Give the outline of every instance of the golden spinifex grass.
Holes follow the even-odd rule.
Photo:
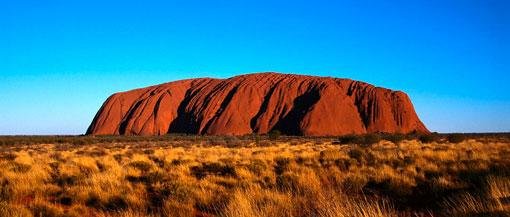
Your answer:
[[[81,145],[45,144],[0,146],[0,216],[232,216],[403,216],[510,216],[510,142],[502,140],[480,142],[472,138],[456,144],[445,142],[422,143],[417,140],[406,140],[396,143],[383,140],[372,145],[340,144],[329,141],[311,142],[307,140],[288,142],[261,141],[265,146],[258,146],[256,142],[247,142],[234,146],[209,144],[205,141],[183,145],[173,142],[132,142]]]

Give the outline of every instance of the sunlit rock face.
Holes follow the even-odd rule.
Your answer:
[[[274,73],[257,73],[238,76],[226,79],[200,78],[176,81],[113,94],[103,104],[87,130],[87,134],[100,135],[160,135],[170,133],[203,134],[208,135],[242,135],[255,133],[264,134],[276,129],[287,135],[325,136],[332,135],[359,134],[381,132],[390,133],[429,132],[418,117],[408,96],[403,92],[378,87],[362,82],[347,79]]]

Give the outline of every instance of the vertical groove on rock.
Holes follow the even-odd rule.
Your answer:
[[[236,93],[239,86],[239,84],[238,84],[232,88],[226,95],[218,109],[215,113],[213,117],[208,120],[204,127],[199,133],[200,134],[205,134],[213,122],[218,119],[218,117],[222,115],[229,103],[231,103],[231,101],[233,97]]]

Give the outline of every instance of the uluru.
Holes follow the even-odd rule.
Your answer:
[[[113,94],[102,105],[87,130],[87,134],[98,135],[161,135],[173,133],[208,135],[227,135],[264,134],[276,129],[285,135],[325,136],[353,134],[380,133],[425,133],[429,132],[416,113],[410,99],[406,93],[374,86],[363,82],[340,78],[322,77],[268,72],[242,75],[225,79],[203,78],[181,80]]]

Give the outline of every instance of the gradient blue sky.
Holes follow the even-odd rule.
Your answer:
[[[469,132],[510,131],[510,12],[510,0],[485,0],[363,1],[192,1],[99,1],[17,0],[0,2],[0,134],[82,134],[105,99],[114,92],[180,79],[205,76],[224,78],[244,73],[270,71],[350,78],[393,89],[403,90],[409,94],[421,119],[434,132]]]

